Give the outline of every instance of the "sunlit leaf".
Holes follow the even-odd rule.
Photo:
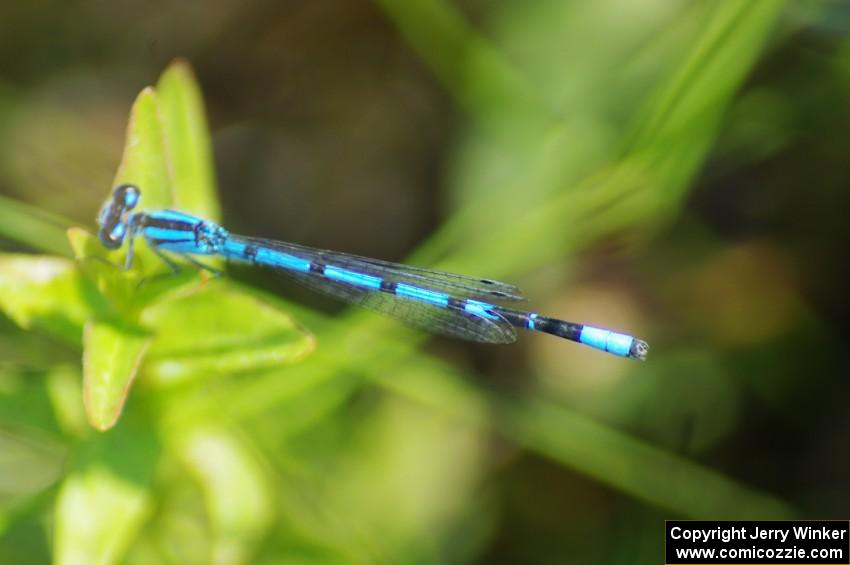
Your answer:
[[[216,192],[212,150],[201,93],[190,66],[185,60],[176,60],[162,75],[156,86],[157,98],[170,173],[174,196],[174,205],[178,208],[212,220],[218,220],[220,213]]]
[[[106,430],[113,426],[120,415],[141,360],[150,343],[150,336],[138,329],[116,323],[91,320],[86,324],[84,338],[84,353],[83,357],[84,387],[83,392],[87,418],[92,426],[99,430]]]
[[[212,561],[216,563],[235,564],[247,562],[255,547],[269,526],[273,515],[272,490],[267,474],[257,456],[234,436],[221,429],[209,428],[189,431],[177,441],[176,449],[203,492],[213,536],[212,551]]]
[[[120,309],[125,309],[130,301],[134,289],[138,284],[140,277],[139,271],[123,271],[124,261],[123,251],[118,250],[109,250],[104,247],[97,238],[82,228],[75,227],[68,230],[68,239],[81,271],[93,284],[102,295],[114,306]]]
[[[54,557],[56,563],[74,565],[81,563],[119,563],[152,509],[153,498],[150,487],[158,456],[158,447],[150,430],[143,427],[136,421],[132,426],[122,425],[107,434],[95,434],[83,445],[76,458],[74,470],[68,475],[60,489],[55,511]]]
[[[139,206],[155,209],[168,207],[173,204],[173,194],[165,152],[162,128],[158,108],[158,98],[153,89],[149,87],[140,92],[133,105],[127,129],[123,156],[114,181],[115,185],[130,183],[140,187],[143,196]]]
[[[25,255],[0,255],[0,309],[24,329],[39,328],[76,343],[81,341],[83,324],[99,301],[96,291],[81,276],[73,261],[54,257]]]
[[[290,363],[299,360],[312,351],[314,345],[312,336],[298,326],[288,314],[220,281],[211,281],[207,287],[196,293],[179,299],[155,304],[143,313],[142,320],[147,327],[155,329],[157,336],[147,357],[145,368],[146,377],[153,383],[168,384],[188,380]]]
[[[68,435],[81,437],[89,430],[84,408],[82,389],[82,378],[78,367],[58,366],[48,373],[45,385],[53,410],[54,417],[62,430]]]
[[[171,206],[174,200],[168,161],[166,155],[157,97],[152,88],[148,87],[141,92],[133,104],[127,129],[123,155],[113,186],[128,183],[137,186],[141,192],[140,208],[159,209]],[[167,270],[165,265],[144,244],[141,237],[134,249],[134,269],[146,276]],[[116,254],[121,258],[116,263],[122,265],[128,247],[126,241],[122,251]],[[111,196],[111,190],[103,196],[105,200]]]
[[[192,292],[202,281],[202,275],[194,269],[184,269],[177,273],[167,272],[145,276],[141,273],[153,270],[144,268],[124,270],[122,252],[105,249],[96,237],[79,228],[71,228],[68,233],[72,248],[82,270],[104,296],[108,298],[111,306],[134,320],[142,308],[155,301]],[[135,261],[151,261],[162,266],[162,260],[154,254],[135,257]]]
[[[133,539],[150,509],[151,499],[147,491],[115,475],[105,468],[93,467],[81,473],[72,475],[66,479],[57,503],[56,547],[55,552],[56,562],[62,564],[95,563],[116,563]]]

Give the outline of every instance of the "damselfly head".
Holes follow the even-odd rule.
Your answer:
[[[127,231],[127,215],[138,203],[140,196],[140,191],[136,186],[129,184],[122,184],[115,188],[111,199],[105,203],[98,216],[99,231],[98,236],[102,244],[107,248],[114,249],[121,247]]]

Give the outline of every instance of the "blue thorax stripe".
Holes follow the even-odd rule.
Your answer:
[[[194,240],[194,234],[191,230],[167,228],[152,226],[144,226],[143,231],[145,237],[155,241],[171,241]]]
[[[152,212],[147,215],[149,219],[155,221],[159,220],[179,222],[183,222],[194,225],[200,223],[202,220],[194,216],[181,212],[173,210],[160,210],[162,211]]]
[[[538,317],[538,313],[530,313],[528,317],[527,324],[527,329],[531,330],[535,330],[535,321]]]

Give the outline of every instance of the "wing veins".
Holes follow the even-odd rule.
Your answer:
[[[319,274],[272,267],[270,268],[291,278],[303,286],[345,302],[360,306],[429,332],[470,341],[486,343],[513,343],[517,337],[515,329],[501,316],[494,320],[473,313],[437,306],[385,292],[365,289],[343,282],[328,279]]]
[[[506,283],[401,264],[345,253],[319,249],[295,244],[240,236],[231,236],[235,239],[259,246],[264,246],[311,260],[315,258],[321,262],[381,277],[393,282],[406,282],[423,288],[445,291],[454,296],[490,300],[513,301],[524,301],[525,298],[517,287]]]

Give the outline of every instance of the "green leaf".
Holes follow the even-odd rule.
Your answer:
[[[152,87],[146,87],[137,97],[132,107],[126,135],[124,154],[114,181],[115,185],[130,183],[138,186],[142,192],[142,205],[147,208],[157,209],[171,206],[174,200],[166,158],[158,106],[158,100]]]
[[[107,251],[95,237],[81,229],[73,229],[68,231],[72,248],[80,260],[80,268],[109,302],[111,307],[93,315],[85,327],[83,361],[83,398],[87,420],[95,428],[102,431],[111,428],[119,418],[142,357],[150,342],[150,335],[133,326],[143,305],[170,292],[183,288],[183,283],[197,281],[196,274],[188,272],[183,276],[152,276],[144,278],[139,270],[125,271],[115,263],[121,260],[119,251]]]
[[[157,336],[146,358],[145,375],[152,382],[163,385],[219,374],[226,374],[275,366],[300,360],[314,349],[313,337],[297,325],[287,313],[221,281],[213,281],[196,293],[171,301],[157,303],[146,310],[141,318],[145,326],[156,330]]]
[[[149,87],[144,89],[133,104],[127,129],[124,152],[113,186],[128,183],[138,186],[142,194],[139,208],[156,210],[175,206],[211,219],[219,218],[220,212],[217,202],[212,154],[200,91],[187,63],[177,60],[162,76],[155,91]],[[88,273],[95,280],[97,287],[120,306],[126,306],[134,297],[136,304],[140,303],[137,288],[143,279],[147,285],[151,276],[167,271],[165,262],[149,249],[143,238],[136,238],[132,270],[111,269],[109,263],[117,266],[126,264],[127,242],[119,251],[107,251],[91,236],[74,229],[69,235],[76,256],[83,261]],[[99,265],[90,265],[92,255],[103,258]],[[163,288],[168,291],[168,283]]]
[[[142,357],[151,340],[146,333],[135,326],[140,312],[153,303],[165,304],[158,312],[181,311],[180,302],[166,299],[195,291],[199,276],[193,269],[176,276],[162,276],[167,266],[139,237],[136,241],[132,269],[124,271],[127,246],[117,251],[107,251],[95,237],[78,228],[68,232],[71,245],[83,270],[112,306],[112,312],[101,312],[86,327],[84,361],[84,395],[87,418],[99,430],[109,429],[117,421]],[[136,184],[142,192],[141,208],[156,209],[177,205],[208,217],[218,217],[211,151],[200,92],[187,64],[178,61],[165,72],[158,85],[161,94],[148,87],[138,95],[131,112],[124,152],[114,184]],[[174,327],[178,340],[166,331],[159,343],[169,342],[160,364],[153,364],[153,373],[180,378],[212,371],[227,371],[254,367],[261,358],[270,363],[296,357],[312,347],[287,317],[285,329],[275,324],[279,341],[254,346],[247,352],[235,350],[224,356],[218,350],[220,333],[208,340],[209,326],[193,328],[190,340],[202,335],[206,353],[197,354],[193,344],[179,338],[187,333],[178,323],[162,326],[155,319],[153,326],[158,330]],[[168,347],[187,345],[177,352],[179,359],[168,358]],[[205,303],[204,308],[217,311],[219,305]],[[269,330],[271,326],[262,324],[259,331]],[[124,321],[114,322],[117,313]]]
[[[114,425],[121,413],[131,385],[136,375],[141,360],[150,343],[150,336],[138,329],[113,323],[92,320],[86,324],[84,336],[84,346],[83,367],[84,377],[83,394],[87,418],[92,426],[101,431],[107,430]]]
[[[1,255],[0,260],[0,309],[23,329],[38,328],[75,343],[80,343],[83,325],[100,301],[96,291],[80,274],[73,261],[54,257],[25,255]]]
[[[45,430],[23,424],[20,420],[4,419],[4,433],[0,434],[0,536],[3,529],[2,512],[12,510],[58,481],[62,475],[67,448],[44,432]]]
[[[121,562],[126,550],[135,539],[152,509],[153,498],[150,488],[160,449],[151,430],[142,423],[129,418],[131,425],[123,424],[107,434],[94,434],[83,446],[75,459],[75,467],[61,486],[55,509],[54,561],[59,564],[95,563],[104,564]]]
[[[215,221],[220,218],[220,208],[217,200],[213,158],[204,106],[199,87],[189,64],[183,60],[176,60],[162,75],[156,86],[158,104],[165,143],[176,207]]]
[[[132,298],[133,289],[138,285],[141,275],[137,270],[125,271],[121,268],[124,259],[122,250],[109,250],[104,247],[97,238],[82,228],[75,227],[68,230],[68,239],[74,254],[78,261],[79,269],[87,279],[91,281],[94,287],[115,307],[119,309],[125,309]]]
[[[54,368],[46,375],[45,384],[47,394],[51,405],[54,418],[62,431],[69,436],[83,437],[89,429],[85,415],[82,391],[82,383],[81,372],[78,366],[69,367],[60,365]]]
[[[110,473],[108,469],[95,467],[83,473],[72,475],[67,479],[58,499],[57,508],[56,547],[54,553],[58,564],[97,563],[114,563],[118,561],[135,536],[151,504],[150,494]]]
[[[79,386],[80,372],[66,365],[61,364],[46,369],[36,368],[32,365],[17,366],[4,364],[0,369],[0,429],[16,430],[37,429],[44,439],[52,435],[58,439],[61,434],[61,429],[57,427],[56,417],[51,402],[50,393],[46,385],[55,375],[62,374],[71,378],[75,378]],[[3,488],[0,486],[0,506],[2,506]],[[44,364],[45,354],[35,362]]]
[[[176,446],[179,456],[199,484],[204,497],[213,536],[211,561],[217,563],[247,563],[255,547],[270,525],[273,515],[273,491],[262,461],[257,460],[257,455],[236,437],[223,430],[212,428],[193,430],[180,438]]]
[[[441,537],[440,530],[462,531],[472,544],[483,517],[479,513],[471,523],[461,523],[464,512],[479,503],[481,474],[486,468],[486,436],[473,426],[459,425],[457,420],[437,411],[424,409],[394,397],[380,398],[369,412],[358,415],[357,421],[346,426],[344,443],[312,470],[307,487],[296,474],[281,483],[282,512],[318,540],[354,551],[346,562],[395,563],[436,563],[455,560],[445,558],[448,544],[453,558],[459,548],[456,536]],[[356,529],[338,521],[336,517],[347,515],[356,508]],[[301,495],[305,487],[314,493],[315,500],[305,501]],[[333,474],[321,473],[326,466],[335,470]]]
[[[133,104],[127,129],[124,151],[113,185],[129,183],[139,187],[141,194],[140,208],[157,209],[170,207],[174,201],[158,107],[157,98],[152,88],[148,87],[140,93]],[[167,266],[138,238],[134,253],[133,270],[146,276],[165,271]],[[120,259],[114,262],[123,266],[127,248],[126,242],[122,249],[117,254]]]
[[[25,244],[35,249],[59,255],[68,256],[68,249],[64,232],[71,223],[70,221],[25,203],[0,195],[0,235]]]
[[[96,237],[80,228],[71,228],[68,233],[72,248],[82,270],[115,309],[130,318],[136,319],[140,310],[154,301],[191,291],[203,280],[203,275],[194,270],[183,270],[176,274],[169,272],[156,275],[144,276],[143,271],[154,270],[153,266],[147,269],[143,265],[139,269],[123,270],[122,251],[105,249]],[[152,254],[145,259],[161,264],[162,260]],[[105,311],[101,317],[107,317]],[[142,262],[145,258],[137,257]]]

